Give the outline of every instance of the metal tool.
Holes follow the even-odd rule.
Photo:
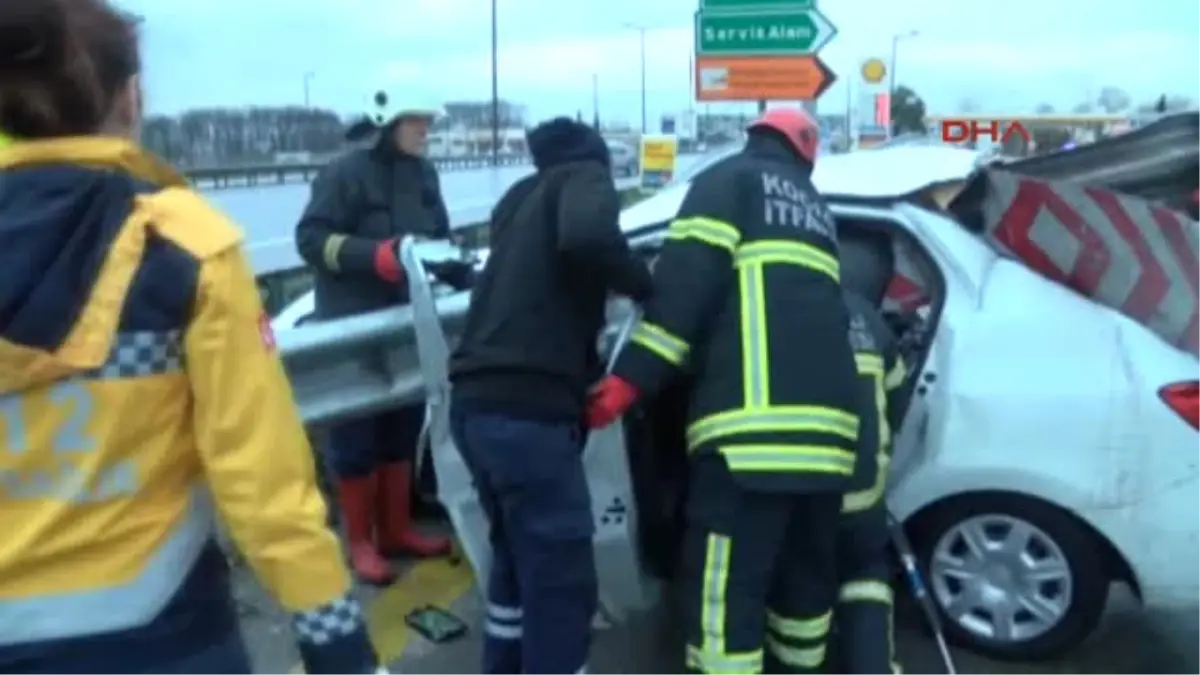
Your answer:
[[[938,610],[928,592],[928,588],[918,568],[915,553],[900,523],[889,510],[887,514],[887,522],[890,534],[905,573],[906,580],[932,631],[947,673],[953,675],[957,673],[946,639]]]

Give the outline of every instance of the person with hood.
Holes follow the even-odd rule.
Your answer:
[[[691,460],[681,582],[688,601],[686,667],[696,673],[816,672],[821,669],[837,591],[836,546],[842,496],[853,474],[859,425],[855,361],[848,342],[849,320],[840,285],[836,221],[811,181],[819,140],[817,124],[799,108],[776,108],[750,125],[744,150],[696,176],[669,228],[654,271],[654,293],[610,374],[592,392],[588,408],[588,426],[599,429],[615,421],[640,398],[653,397],[682,371],[691,376],[691,395],[686,440]]]
[[[305,669],[310,673],[370,673],[378,665],[315,479],[311,450],[274,343],[238,228],[187,185],[183,178],[137,144],[142,103],[136,22],[102,0],[40,0],[0,4],[0,268],[0,673],[250,673],[226,557],[218,543],[214,517],[219,512],[233,540],[267,588],[291,614]]]
[[[899,353],[898,340],[882,314],[881,307],[895,272],[894,245],[887,233],[861,232],[841,238],[841,280],[851,318],[849,338],[859,375],[859,406],[860,430],[855,474],[843,499],[838,548],[839,592],[835,614],[840,662],[836,672],[863,674],[902,672],[895,655],[892,614],[891,557],[885,490],[890,459],[891,431],[898,427],[904,408],[895,397],[906,377],[906,363]]]
[[[314,272],[316,318],[333,319],[408,303],[407,288],[398,253],[399,238],[408,235],[437,239],[449,238],[450,225],[435,166],[423,156],[430,126],[441,110],[439,105],[421,101],[412,102],[401,93],[380,90],[370,95],[365,125],[380,130],[374,146],[349,152],[328,165],[312,184],[310,200],[295,230],[298,252]],[[419,405],[333,425],[328,434],[328,449],[338,481],[338,497],[345,525],[350,562],[358,578],[369,584],[388,584],[396,578],[386,556],[396,554],[431,556],[449,553],[449,539],[423,535],[414,526],[412,513],[415,453],[424,413]],[[426,263],[431,272],[456,286],[463,285],[471,269],[463,263]]]
[[[451,359],[452,425],[455,441],[471,471],[490,523],[493,558],[488,586],[482,673],[581,673],[586,664],[597,591],[592,542],[594,524],[582,460],[584,406],[588,389],[601,376],[603,367],[597,351],[609,291],[644,301],[652,288],[648,269],[630,250],[618,226],[620,200],[612,179],[608,147],[597,130],[568,118],[557,118],[532,129],[527,139],[537,172],[510,188],[491,213],[491,252],[474,288],[462,338]]]

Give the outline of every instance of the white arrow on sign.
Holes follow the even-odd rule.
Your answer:
[[[820,51],[831,42],[838,32],[837,29],[827,17],[814,7],[806,12],[815,27],[816,32],[809,51],[814,54]]]

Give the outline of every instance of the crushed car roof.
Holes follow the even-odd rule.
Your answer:
[[[826,197],[885,198],[909,195],[929,186],[963,180],[979,165],[981,156],[977,151],[947,146],[901,146],[892,148],[865,150],[821,157],[813,177],[816,186]],[[629,232],[670,219],[677,211],[695,174],[734,153],[737,149],[725,149],[695,163],[697,170],[680,176],[678,180],[653,196],[624,210],[621,215],[622,230]]]

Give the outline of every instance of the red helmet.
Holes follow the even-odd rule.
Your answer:
[[[804,109],[797,107],[769,109],[758,119],[749,125],[748,130],[761,129],[771,129],[781,134],[802,158],[811,163],[815,163],[819,144],[819,132],[817,123]]]

